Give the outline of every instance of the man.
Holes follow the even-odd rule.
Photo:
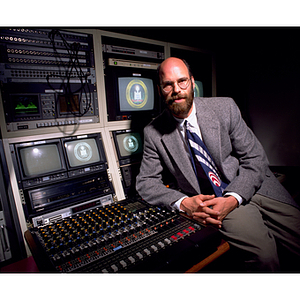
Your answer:
[[[159,67],[160,92],[165,101],[167,109],[144,129],[144,153],[136,188],[143,199],[154,205],[163,205],[171,209],[178,209],[185,212],[203,224],[217,226],[228,242],[242,255],[246,271],[280,271],[280,264],[277,249],[286,248],[299,262],[300,250],[300,213],[296,203],[269,170],[266,155],[260,143],[242,119],[238,108],[231,98],[194,98],[193,93],[194,85],[194,79],[186,62],[180,59],[172,57],[165,60]],[[187,140],[186,120],[190,123],[194,130],[203,141],[215,164],[220,178],[227,186],[220,196],[215,196],[213,190],[202,184],[208,181],[200,176],[193,166],[195,159]]]

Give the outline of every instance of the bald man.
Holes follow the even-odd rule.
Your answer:
[[[237,250],[244,263],[244,271],[280,272],[280,261],[277,247],[284,248],[293,258],[294,266],[300,272],[300,216],[299,207],[270,171],[266,155],[260,143],[242,119],[239,109],[231,98],[194,98],[194,79],[189,66],[185,61],[171,56],[158,67],[160,93],[166,104],[166,110],[144,129],[144,152],[136,187],[141,197],[149,203],[183,211],[205,225],[216,226],[233,248]],[[187,125],[203,141],[215,167],[216,181],[211,181],[193,154],[188,140]],[[223,188],[219,191],[221,183]]]

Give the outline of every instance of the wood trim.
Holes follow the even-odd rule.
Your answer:
[[[199,271],[209,264],[222,255],[227,252],[230,248],[229,243],[223,240],[222,240],[216,251],[198,263],[185,272],[186,273],[195,273]]]

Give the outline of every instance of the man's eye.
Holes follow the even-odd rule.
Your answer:
[[[164,86],[164,88],[167,88],[172,87],[172,84],[170,83],[165,83]]]

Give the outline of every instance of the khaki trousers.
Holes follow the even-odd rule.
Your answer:
[[[264,272],[277,272],[281,271],[279,255],[281,249],[284,249],[284,256],[290,255],[282,259],[294,257],[292,261],[294,270],[300,272],[300,211],[296,207],[256,194],[251,200],[246,203],[241,205],[230,213],[227,216],[223,221],[223,225],[220,230],[226,240],[236,249],[239,257],[244,263],[245,271]]]

